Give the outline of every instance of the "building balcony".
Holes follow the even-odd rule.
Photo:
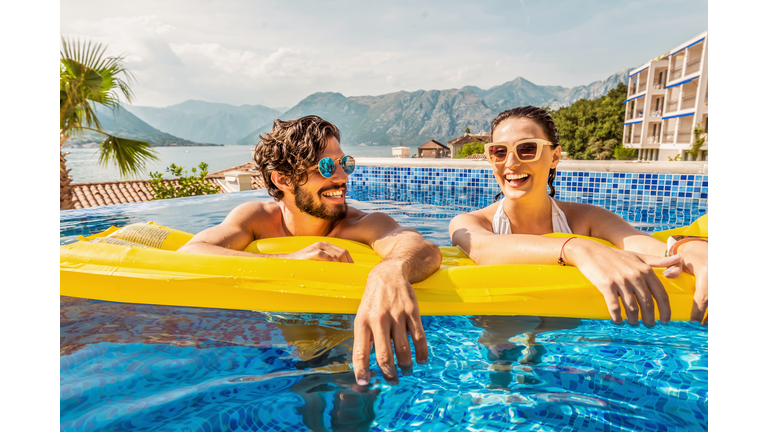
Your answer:
[[[670,143],[670,144],[674,142],[674,133],[672,132],[667,132],[663,134],[662,135],[662,143]]]
[[[634,135],[633,134],[631,143],[638,143],[638,145],[641,141],[641,135]]]
[[[638,111],[635,116],[635,118],[643,118],[644,116],[644,112],[642,111]]]
[[[660,110],[656,110],[651,113],[651,117],[661,117],[662,115],[662,111]]]
[[[674,81],[682,76],[682,65],[670,71],[668,79],[668,82]]]
[[[694,94],[693,96],[683,97],[682,101],[682,105],[680,109],[687,109],[694,108],[695,106],[696,97]]]
[[[646,138],[646,144],[658,144],[661,142],[660,137],[661,136],[651,136]]]
[[[686,75],[697,72],[699,71],[701,64],[701,57],[698,58],[690,61],[686,64]]]
[[[679,100],[675,99],[677,100],[671,100],[667,102],[665,112],[669,113],[672,112],[676,112],[678,109],[678,102]]]
[[[688,132],[678,132],[677,143],[680,144],[686,144],[691,142],[691,139],[692,135],[691,131],[686,131]]]

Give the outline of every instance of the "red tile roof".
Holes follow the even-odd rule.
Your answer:
[[[470,135],[465,135],[456,139],[449,141],[447,145],[457,145],[461,144],[462,145],[470,143],[480,142],[484,143],[489,141],[490,137],[489,135],[474,134]]]
[[[132,180],[128,181],[93,182],[87,183],[72,183],[74,208],[87,208],[108,205],[148,201],[152,200],[154,196],[149,186],[150,180]],[[255,170],[255,163],[251,162],[208,174],[206,181],[213,185],[220,186],[216,179],[223,179],[226,173],[233,171],[253,171],[251,182],[252,189],[261,189],[266,188],[259,172]],[[178,179],[166,179],[165,181],[178,185]],[[225,188],[220,188],[220,193],[226,193]]]
[[[419,149],[438,148],[450,149],[448,147],[441,143],[435,140],[432,140],[417,148]]]

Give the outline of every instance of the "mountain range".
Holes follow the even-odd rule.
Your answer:
[[[349,145],[391,146],[396,145],[417,146],[434,139],[443,143],[462,135],[468,126],[472,132],[490,131],[491,120],[501,111],[519,106],[533,105],[555,109],[569,105],[582,98],[591,99],[601,97],[621,82],[627,82],[630,68],[621,70],[604,80],[585,85],[569,88],[558,86],[539,86],[521,77],[486,90],[473,86],[466,86],[460,89],[403,91],[376,96],[357,96],[349,97],[333,92],[311,94],[290,109],[274,109],[259,105],[232,105],[193,100],[162,108],[127,105],[110,119],[99,113],[99,118],[106,130],[123,137],[146,140],[156,145],[197,145],[203,143],[254,145],[258,142],[260,133],[269,132],[275,118],[287,120],[310,114],[318,115],[336,124],[342,132],[342,143]]]
[[[466,127],[475,132],[490,131],[492,119],[500,112],[515,107],[528,105],[545,106],[555,109],[569,105],[582,98],[592,99],[602,96],[621,82],[627,82],[630,68],[621,70],[602,81],[597,81],[588,85],[569,88],[558,86],[539,86],[521,77],[486,90],[471,86],[456,89],[407,92],[403,91],[377,96],[346,97],[339,93],[314,93],[280,116],[284,120],[297,118],[310,114],[315,114],[336,124],[342,132],[342,143],[349,145],[372,145],[395,146],[401,142],[406,146],[417,146],[434,139],[443,143],[462,135]],[[242,145],[255,145],[259,139],[259,134],[271,130],[271,121],[236,142]]]
[[[232,144],[264,124],[269,124],[283,112],[260,105],[248,105],[234,106],[222,103],[214,103],[196,100],[188,100],[179,104],[162,108],[138,106],[125,106],[129,111],[148,124],[158,129],[192,141],[222,144]]]
[[[122,107],[113,111],[101,105],[96,104],[96,114],[103,130],[118,137],[139,140],[148,142],[154,146],[202,146],[215,144],[196,142],[178,137],[156,129],[132,114]],[[82,135],[72,136],[67,143],[76,145],[102,142],[107,136],[94,132],[86,131]]]

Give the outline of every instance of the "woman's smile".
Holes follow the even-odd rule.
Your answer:
[[[528,173],[506,173],[504,177],[506,184],[510,186],[515,188],[520,187],[527,183],[531,177]]]

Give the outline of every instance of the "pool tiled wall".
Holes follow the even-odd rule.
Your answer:
[[[708,198],[708,174],[681,174],[610,172],[559,171],[554,183],[557,193],[557,198],[566,200],[570,197],[589,197],[597,199],[611,199],[630,198],[643,201],[662,201],[666,199],[686,198],[697,200]],[[497,194],[500,190],[490,169],[451,168],[358,166],[350,177],[351,185],[373,186],[381,184],[404,184],[421,188],[468,187],[489,189],[489,193]]]

